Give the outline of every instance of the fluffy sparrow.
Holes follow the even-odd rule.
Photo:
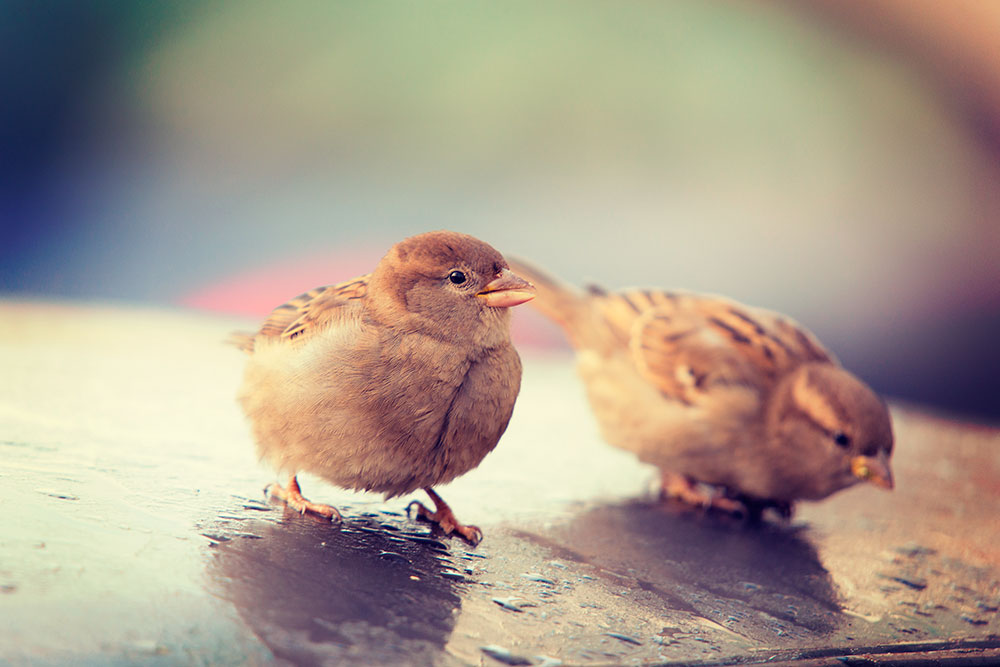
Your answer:
[[[840,366],[834,357],[806,330],[779,314],[738,304],[725,298],[670,291],[638,290],[609,293],[595,287],[582,293],[521,262],[513,262],[515,271],[535,283],[537,308],[561,325],[577,352],[578,367],[605,440],[662,469],[664,495],[689,502],[756,516],[769,505],[788,517],[796,499],[818,500],[863,480],[891,490],[893,480],[889,461],[894,441],[887,406],[866,384]]]
[[[467,235],[441,231],[414,236],[394,245],[371,273],[338,285],[316,288],[275,309],[256,334],[237,334],[234,341],[250,355],[238,398],[250,422],[260,456],[290,476],[287,486],[271,485],[268,492],[299,511],[340,518],[335,508],[305,500],[295,477],[300,470],[313,473],[343,488],[381,492],[389,498],[423,488],[435,504],[435,512],[415,502],[418,515],[438,524],[447,535],[455,531],[474,545],[482,538],[479,528],[460,524],[448,506],[431,487],[448,482],[477,466],[497,443],[509,421],[520,386],[521,362],[510,341],[509,308],[532,299],[533,286],[512,273],[501,254],[485,243]]]

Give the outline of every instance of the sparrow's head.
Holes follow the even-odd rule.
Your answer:
[[[501,329],[506,335],[509,318],[508,308],[526,302],[534,297],[534,286],[512,273],[502,255],[491,246],[469,235],[446,231],[437,231],[411,237],[394,245],[375,269],[371,282],[372,291],[383,303],[379,308],[381,316],[400,326],[417,328],[432,335],[451,340],[469,340],[489,344],[492,330]]]
[[[892,489],[894,485],[890,462],[894,439],[889,412],[884,401],[863,382],[839,366],[828,363],[809,363],[801,366],[781,381],[774,394],[768,417],[768,427],[772,435],[780,441],[803,479],[809,480],[796,495],[801,498],[819,499],[860,481],[868,482],[885,489]]]

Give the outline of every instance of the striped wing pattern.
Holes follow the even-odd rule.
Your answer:
[[[770,311],[750,308],[722,298],[678,292],[647,290],[631,290],[612,294],[595,295],[602,313],[615,336],[628,344],[633,362],[643,377],[668,397],[691,404],[712,386],[737,384],[760,387],[769,386],[781,375],[802,363],[810,361],[831,361],[832,357],[811,334],[790,320]]]
[[[283,341],[303,340],[310,333],[336,321],[345,314],[342,306],[363,298],[367,293],[370,274],[365,275],[336,285],[318,287],[299,295],[274,309],[262,325],[256,336],[267,338],[278,338]],[[231,339],[234,344],[247,351],[252,351],[254,338],[245,334],[236,334]]]

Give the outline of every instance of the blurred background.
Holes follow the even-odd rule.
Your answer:
[[[298,292],[368,271],[391,243],[426,230],[448,228],[480,236],[504,252],[531,259],[570,281],[685,288],[716,293],[788,313],[813,330],[852,369],[888,396],[984,421],[1000,419],[1000,4],[973,0],[776,1],[358,3],[168,2],[4,2],[0,11],[0,298],[125,302],[203,309],[257,317]],[[525,346],[563,344],[541,321],[522,314],[518,333]]]

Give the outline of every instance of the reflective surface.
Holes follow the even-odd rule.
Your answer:
[[[339,528],[320,520],[286,513],[284,520],[239,517],[239,507],[232,518],[223,519],[220,533],[211,536],[213,549],[208,568],[212,588],[233,605],[243,620],[277,657],[302,665],[338,662],[373,664],[429,663],[440,654],[450,635],[461,605],[457,582],[466,580],[459,569],[470,557],[455,553],[418,526],[408,526],[392,514],[350,511],[351,521]]]
[[[306,496],[339,506],[347,521],[334,525],[264,502],[260,492],[273,474],[255,461],[249,434],[232,399],[244,359],[220,342],[239,322],[153,310],[5,303],[0,305],[0,602],[0,661],[16,664],[98,663],[105,664],[669,664],[798,661],[809,664],[869,654],[884,662],[933,658],[971,665],[1000,655],[1000,433],[897,408],[896,492],[856,487],[819,504],[802,505],[793,522],[755,525],[653,501],[655,472],[601,443],[568,359],[527,357],[522,395],[507,435],[479,468],[440,491],[462,520],[481,526],[486,538],[475,550],[405,516],[406,498],[390,500],[340,491],[306,475],[301,479]]]

